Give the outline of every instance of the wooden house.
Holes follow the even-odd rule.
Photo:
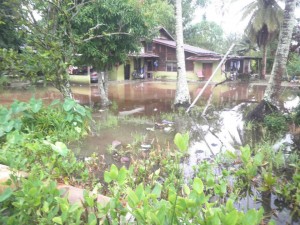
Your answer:
[[[136,72],[144,74],[144,79],[168,79],[175,80],[177,76],[176,43],[175,39],[170,35],[166,29],[162,28],[159,31],[159,36],[155,38],[150,42],[142,41],[142,47],[140,52],[130,54],[125,65],[119,65],[111,70],[110,77],[113,80],[128,80],[133,79],[132,73]],[[221,55],[215,52],[197,47],[185,44],[184,47],[186,62],[186,71],[188,80],[206,80],[211,76],[221,59]],[[218,69],[216,76],[215,81],[221,80],[221,69]]]

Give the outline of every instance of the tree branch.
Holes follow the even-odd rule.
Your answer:
[[[98,35],[94,36],[84,39],[83,38],[83,42],[87,42],[94,39],[101,38],[105,37],[105,36],[120,35],[131,35],[131,34],[123,32],[115,32],[117,33],[113,33],[101,35]]]

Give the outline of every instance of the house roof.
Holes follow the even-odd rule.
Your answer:
[[[186,44],[184,44],[184,49],[187,53],[188,52],[199,55],[209,55],[218,56],[221,55],[217,53],[212,51],[208,50],[193,46]],[[164,39],[156,38],[152,41],[155,43],[161,44],[169,47],[176,48],[176,42],[172,40],[166,40]]]
[[[155,54],[151,53],[132,53],[134,54],[129,54],[129,56],[141,58],[158,58],[159,56]]]
[[[170,40],[176,41],[175,40],[171,34],[163,27],[160,27],[159,29],[160,37],[163,39],[162,37],[165,37],[169,39]]]
[[[229,55],[227,59],[262,59],[262,57],[250,56],[243,56]]]
[[[208,57],[210,56],[204,57],[195,56],[191,56],[187,58],[187,60],[196,61],[218,61],[222,58],[220,57]]]

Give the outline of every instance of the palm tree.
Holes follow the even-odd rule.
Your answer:
[[[247,19],[250,15],[250,19],[245,31],[245,32],[250,39],[257,44],[262,51],[262,55],[263,61],[262,59],[261,74],[261,79],[265,79],[266,70],[267,48],[268,44],[276,37],[278,36],[280,25],[281,20],[282,22],[282,10],[278,4],[275,0],[254,0],[243,8],[243,17]]]
[[[174,104],[178,106],[185,106],[190,104],[190,97],[186,76],[185,56],[184,51],[183,35],[182,14],[182,7],[181,0],[176,0],[176,45],[177,67],[177,83],[175,99]]]
[[[284,17],[279,37],[279,41],[274,61],[270,79],[266,90],[264,96],[264,101],[275,105],[278,98],[279,92],[281,86],[281,82],[283,74],[286,68],[287,60],[290,48],[293,30],[295,23],[295,9],[297,0],[286,0],[285,3]]]
[[[278,43],[270,79],[262,101],[247,115],[247,120],[257,120],[259,121],[263,119],[266,114],[271,112],[277,109],[277,102],[281,85],[281,79],[286,67],[288,54],[289,54],[291,40],[292,38],[292,33],[295,21],[295,15],[296,0],[285,0],[285,5],[284,16],[279,37],[279,41]]]

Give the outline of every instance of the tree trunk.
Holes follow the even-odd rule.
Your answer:
[[[290,44],[295,20],[294,16],[296,3],[297,0],[286,0],[285,5],[284,16],[279,37],[279,40],[272,69],[271,76],[266,90],[264,96],[263,100],[248,114],[246,120],[250,120],[261,121],[264,119],[264,116],[276,110],[277,110],[279,93],[281,87],[281,83],[282,77],[286,67]]]
[[[174,104],[178,106],[186,106],[190,104],[190,97],[186,76],[185,57],[184,50],[183,35],[182,14],[182,7],[181,0],[176,0],[176,39],[177,43],[176,45],[177,67],[177,84],[175,98]]]
[[[73,99],[74,98],[73,95],[71,88],[70,82],[69,81],[68,76],[65,71],[61,71],[59,70],[56,76],[57,78],[55,82],[55,87],[60,91],[64,98],[69,98]]]
[[[279,40],[275,57],[273,65],[270,79],[266,90],[264,96],[264,100],[276,106],[277,99],[278,100],[282,77],[286,68],[287,60],[289,52],[292,34],[293,29],[295,21],[295,16],[294,18],[296,3],[297,0],[285,0],[285,6],[284,17],[279,37]]]
[[[265,79],[266,74],[267,60],[267,45],[263,45],[263,49],[261,50],[263,50],[263,54],[261,68],[261,74],[260,78],[263,79]]]
[[[98,72],[98,87],[100,94],[101,101],[101,105],[102,107],[106,107],[110,105],[111,103],[111,102],[108,97],[108,72],[106,71],[104,72]]]

